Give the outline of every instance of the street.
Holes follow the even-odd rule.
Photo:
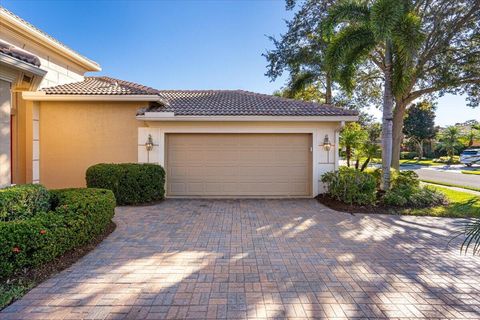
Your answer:
[[[406,170],[414,170],[418,175],[420,179],[425,180],[429,180],[439,182],[458,185],[471,187],[480,188],[480,175],[462,174],[458,168],[454,167],[446,168],[448,167],[431,167],[427,168],[419,166],[402,166],[401,169]]]

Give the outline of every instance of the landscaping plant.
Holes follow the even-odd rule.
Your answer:
[[[164,187],[165,181],[165,170],[159,165],[153,164],[123,163],[121,164],[99,164],[89,167],[86,172],[86,182],[88,187],[106,189],[111,190],[114,194],[118,205],[135,205],[148,203],[164,199],[165,191]]]
[[[112,191],[97,189],[66,189],[51,191],[51,210],[47,211],[42,207],[37,207],[35,214],[26,218],[0,222],[0,280],[26,268],[34,267],[52,260],[69,250],[88,243],[94,238],[105,230],[114,215],[115,199]]]
[[[338,171],[325,173],[321,178],[322,182],[326,183],[329,195],[335,199],[349,204],[368,205],[374,204],[376,200],[376,181],[374,176],[368,173],[346,167],[341,167]]]
[[[50,206],[50,195],[46,188],[38,184],[27,184],[0,189],[0,221],[8,221],[29,218],[40,212],[45,212],[49,210]]]

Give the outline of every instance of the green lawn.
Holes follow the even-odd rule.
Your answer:
[[[400,164],[407,165],[411,165],[430,166],[443,166],[446,164],[442,163],[434,163],[432,159],[413,160],[401,159],[400,162]]]
[[[432,208],[414,209],[406,209],[399,213],[409,215],[439,216],[440,217],[473,217],[480,218],[480,197],[464,192],[449,189],[444,187],[436,186],[430,186],[445,194],[450,202],[448,206],[440,206]]]
[[[461,185],[454,184],[442,182],[437,181],[420,179],[420,181],[427,183],[443,186],[460,188],[475,191],[480,192],[480,188],[473,187]]]

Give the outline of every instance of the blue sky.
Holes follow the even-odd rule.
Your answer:
[[[283,0],[175,1],[22,1],[0,0],[0,4],[77,51],[102,65],[102,74],[148,85],[160,89],[241,89],[265,93],[270,93],[284,85],[284,78],[272,82],[265,75],[267,61],[260,55],[273,46],[266,35],[278,35],[286,30],[284,21],[293,15],[286,11]],[[476,118],[480,120],[480,110],[467,108],[463,97],[447,96],[439,100],[436,124],[445,125]]]

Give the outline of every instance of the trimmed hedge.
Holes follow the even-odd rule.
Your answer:
[[[27,185],[22,185],[4,188],[5,189],[0,189],[0,221],[8,221],[29,218],[40,212],[47,212],[50,208],[50,195],[47,189],[41,185],[37,184],[29,184]]]
[[[89,188],[99,188],[111,190],[114,194],[118,205],[132,205],[143,204],[164,199],[165,191],[164,187],[165,181],[165,171],[160,165],[154,164],[139,164],[135,163],[107,164],[102,163],[89,167],[86,172],[86,183]]]
[[[65,252],[88,243],[105,230],[114,215],[115,199],[112,191],[97,189],[66,189],[51,191],[51,203],[53,211],[39,213],[29,219],[0,222],[0,278],[4,278],[24,268],[33,267],[52,260]]]

